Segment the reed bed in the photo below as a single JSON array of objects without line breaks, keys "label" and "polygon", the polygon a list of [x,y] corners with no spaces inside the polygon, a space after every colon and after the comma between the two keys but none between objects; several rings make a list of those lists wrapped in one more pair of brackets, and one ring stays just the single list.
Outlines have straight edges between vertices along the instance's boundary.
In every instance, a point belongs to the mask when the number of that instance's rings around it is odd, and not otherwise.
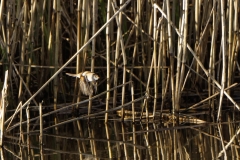
[{"label": "reed bed", "polygon": [[[239,147],[237,138],[239,133],[237,126],[239,111],[239,62],[239,1],[235,0],[220,1],[214,0],[207,1],[195,0],[157,0],[153,1],[141,0],[110,0],[106,1],[68,0],[23,0],[13,1],[1,0],[0,5],[0,46],[1,58],[0,65],[1,79],[5,81],[0,83],[2,87],[0,114],[0,133],[1,159],[58,159],[194,159],[239,158]],[[88,71],[96,73],[100,77],[97,94],[88,96],[81,95],[78,79],[70,78],[64,73],[78,73]]]}]

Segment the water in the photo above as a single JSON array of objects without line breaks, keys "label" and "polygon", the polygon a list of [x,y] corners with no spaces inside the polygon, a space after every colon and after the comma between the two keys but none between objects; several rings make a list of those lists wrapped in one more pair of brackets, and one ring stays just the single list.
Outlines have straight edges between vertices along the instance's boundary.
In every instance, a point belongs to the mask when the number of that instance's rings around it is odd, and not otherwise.
[{"label": "water", "polygon": [[[135,118],[134,120],[130,110],[125,110],[125,119],[121,122],[121,110],[116,111],[109,113],[109,119],[105,124],[105,114],[98,114],[105,110],[93,107],[92,112],[93,116],[87,118],[87,108],[79,108],[79,115],[63,114],[63,111],[58,113],[55,120],[54,114],[46,115],[50,112],[43,114],[42,134],[40,134],[41,125],[38,119],[31,121],[28,126],[26,117],[23,117],[21,129],[18,125],[19,118],[16,118],[5,134],[3,150],[3,158],[8,159],[63,159],[129,159],[217,159],[218,157],[223,158],[225,153],[226,156],[234,159],[238,159],[239,148],[238,135],[240,131],[238,127],[239,123],[238,114],[231,110],[223,111],[222,123],[213,123],[216,117],[212,116],[208,111],[188,112],[184,114],[180,114],[179,117],[173,116],[169,113],[163,113],[160,118],[160,112],[156,112],[154,120],[150,111],[148,116],[144,112],[141,118],[141,112],[135,112]],[[36,111],[30,112],[31,117],[37,116]],[[68,110],[64,110],[64,113],[68,113]],[[223,150],[223,145],[226,149],[226,151]],[[56,120],[58,125],[54,125]]]}]

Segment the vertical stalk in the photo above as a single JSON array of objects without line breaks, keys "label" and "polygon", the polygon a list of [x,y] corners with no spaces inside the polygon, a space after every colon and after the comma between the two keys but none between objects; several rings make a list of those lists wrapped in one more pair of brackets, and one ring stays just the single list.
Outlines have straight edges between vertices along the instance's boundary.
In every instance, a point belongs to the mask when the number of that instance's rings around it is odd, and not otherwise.
[{"label": "vertical stalk", "polygon": [[[222,132],[222,128],[221,124],[218,124],[217,127],[218,127],[218,131],[221,143],[223,149],[224,155],[224,160],[227,160],[227,154],[224,144],[223,140],[224,142]],[[222,4],[221,3],[221,5],[222,5]]]},{"label": "vertical stalk", "polygon": [[[120,22],[120,20],[122,16],[120,16],[121,12],[118,16],[118,17],[115,18],[117,23],[118,28],[117,29],[116,47],[115,52],[115,57],[114,74],[114,79],[113,86],[116,87],[118,84],[118,63],[119,59],[120,47],[120,36],[122,36],[120,32],[121,32],[121,21],[119,25],[118,23],[118,19]],[[117,107],[116,106],[117,100],[117,88],[114,89],[113,94],[113,108]],[[114,4],[116,4],[116,0],[113,1],[115,2],[112,2],[112,7],[115,14],[115,11],[116,13],[115,8]],[[122,112],[122,117],[124,117],[124,112]]]},{"label": "vertical stalk", "polygon": [[[119,18],[117,15],[116,18],[115,17],[117,25],[118,26],[117,31],[116,50],[115,48],[115,59],[114,64],[115,62],[114,69],[114,80],[113,85],[115,88],[118,84],[118,65],[120,49],[120,36],[122,36],[121,31],[121,24],[122,14],[120,13],[119,12]],[[118,123],[114,121],[114,129],[115,135],[117,140],[120,140],[119,132]],[[115,108],[117,104],[117,96],[118,92],[116,87],[113,92],[113,108]],[[116,143],[117,150],[117,154],[119,158],[121,155],[121,151],[119,143]],[[112,6],[114,13],[116,12],[115,10],[116,0],[115,0],[111,3],[112,5]],[[122,117],[124,117],[124,112],[122,112]],[[117,22],[120,21],[120,24]],[[121,2],[120,3],[121,5]],[[120,15],[121,14],[121,17]]]},{"label": "vertical stalk", "polygon": [[[82,0],[78,0],[77,15],[77,49],[78,51],[81,47],[82,43],[82,32],[81,28],[82,24],[81,17],[83,18],[82,16],[83,12],[82,13],[83,2],[80,1]],[[74,122],[75,129],[76,135],[79,134],[81,138],[83,135],[82,127],[80,121],[76,121],[78,122]],[[81,52],[77,55],[76,62],[76,73],[82,72],[81,71],[81,56],[82,52]],[[73,103],[75,100],[76,94],[77,96],[77,102],[80,101],[80,89],[77,90],[78,80],[76,79],[74,87],[74,94]],[[84,151],[82,151],[81,146],[81,141],[79,140],[77,140],[78,149],[79,155],[79,159],[83,159],[82,154],[85,151],[85,144],[86,143],[82,142],[83,148]],[[77,106],[76,106],[77,108],[79,107]],[[75,111],[75,109],[72,110]]]},{"label": "vertical stalk", "polygon": [[[120,128],[118,124],[120,124],[116,121],[114,121],[114,133],[117,141],[119,141],[120,141],[120,133],[119,135],[120,131]],[[120,144],[117,142],[116,143],[116,151],[117,149],[116,154],[118,156],[116,156],[118,159],[121,158],[121,151]]]},{"label": "vertical stalk", "polygon": [[[195,24],[194,30],[195,32],[194,37],[195,43],[194,50],[198,58],[200,57],[200,52],[199,50],[201,49],[198,49],[200,44],[199,42],[200,36],[200,19],[201,15],[200,12],[200,0],[196,0],[195,3],[194,9],[195,11],[195,20],[194,18]],[[198,79],[199,68],[200,68],[198,63],[196,63],[196,83]]]},{"label": "vertical stalk", "polygon": [[217,121],[219,121],[220,120],[222,104],[224,91],[226,78],[226,57],[225,59],[226,55],[226,31],[225,14],[224,2],[225,1],[221,0],[221,19],[222,35],[221,41],[222,47],[222,71],[221,86],[220,97],[218,110]]},{"label": "vertical stalk", "polygon": [[154,70],[154,99],[153,114],[153,119],[155,116],[157,101],[158,88],[157,85],[157,38],[156,40],[157,36],[157,11],[155,7],[153,8],[154,12],[153,10],[154,14],[153,27],[153,54]]},{"label": "vertical stalk", "polygon": [[[86,146],[84,141],[82,141],[82,144],[83,152],[81,148],[81,143],[79,139],[77,142],[78,145],[79,159],[83,160],[81,159],[83,159],[82,155],[83,157],[82,153],[86,153]],[[79,120],[78,119],[77,123],[74,124],[74,126],[77,126],[77,130],[76,128],[77,134],[76,135],[80,134],[79,135],[79,137],[84,137],[82,126]]]},{"label": "vertical stalk", "polygon": [[[187,41],[188,25],[188,0],[185,0],[183,5],[184,15],[184,23],[183,21],[184,25],[183,27],[184,29],[183,40],[183,44],[182,49],[183,47],[183,53],[181,63],[181,71],[179,83],[179,88],[177,89],[179,92],[179,98],[178,96],[179,100],[177,101],[180,101],[182,88],[183,83],[185,76],[185,67],[187,52]],[[178,110],[180,109],[179,107]]]},{"label": "vertical stalk", "polygon": [[[136,55],[140,54],[139,53],[138,50],[138,46],[139,40],[138,42],[139,34],[139,29],[135,28],[134,29],[134,25],[133,28],[131,32],[133,34],[135,30],[135,33],[134,37],[135,35],[134,47],[133,51],[132,60],[130,72],[133,73],[133,71],[135,64]],[[133,6],[133,10],[134,14],[133,12],[135,19],[135,23],[138,27],[139,25],[139,15],[137,5],[137,3],[140,3],[140,1],[132,1]],[[132,81],[132,74],[130,74],[130,81]]]},{"label": "vertical stalk", "polygon": [[[168,68],[168,73],[166,73],[166,67],[165,69],[167,58],[167,47],[168,49],[167,42],[168,38],[166,32],[167,34],[167,27],[166,23],[161,23],[160,21],[160,40],[159,55],[158,59],[159,59],[158,65],[160,66],[160,70],[157,72],[159,73],[161,69],[162,73],[161,71],[162,89],[162,99],[160,115],[161,118],[163,108],[167,94],[166,94],[169,88],[170,71]],[[158,77],[159,78],[158,81],[160,81],[160,73]],[[165,7],[166,9],[166,5],[164,5]],[[167,75],[167,79],[166,81],[166,77]],[[173,10],[175,10],[174,8]],[[173,35],[175,35],[174,33]]]},{"label": "vertical stalk", "polygon": [[42,110],[42,103],[39,103],[39,111],[40,123],[40,127],[39,125],[40,129],[39,140],[40,156],[40,159],[43,160],[44,160],[43,149],[43,139],[42,141],[43,135],[43,125]]},{"label": "vertical stalk", "polygon": [[[40,58],[41,60],[40,65],[42,65],[42,67],[45,63],[45,57],[46,53],[45,52],[45,35],[44,33],[46,29],[45,18],[44,13],[45,15],[46,5],[46,0],[43,0],[42,12],[41,19],[41,34],[42,32],[41,41],[41,54]],[[45,70],[43,69],[41,69],[39,84],[40,85],[44,84],[43,83]]]},{"label": "vertical stalk", "polygon": [[181,67],[181,62],[183,54],[182,52],[183,48],[184,32],[184,28],[185,18],[184,7],[182,3],[183,10],[182,8],[183,12],[182,10],[182,16],[181,23],[179,23],[180,33],[178,45],[177,57],[177,61],[176,76],[175,94],[175,104],[174,108],[175,112],[178,112],[180,103],[180,94],[181,94],[179,89],[180,87],[180,83]]},{"label": "vertical stalk", "polygon": [[4,42],[6,43],[6,37],[5,33],[6,35],[3,21],[2,15],[4,12],[4,8],[5,0],[2,0],[0,3],[0,19],[1,27],[0,25],[2,34],[1,37],[2,37]]},{"label": "vertical stalk", "polygon": [[110,141],[110,137],[108,123],[105,122],[105,126],[106,136],[108,149],[109,159],[113,158],[111,146]]},{"label": "vertical stalk", "polygon": [[[160,152],[161,154],[160,149],[161,147],[159,145],[159,137],[158,139],[159,135],[159,132],[157,131],[154,132],[155,136],[155,138],[154,136],[156,143],[156,149],[157,151],[156,152],[157,156],[156,154],[157,160],[160,160]],[[157,126],[155,122],[153,124],[153,129],[156,130],[157,130],[158,126],[157,128],[158,124]]]},{"label": "vertical stalk", "polygon": [[[22,29],[23,31],[22,44],[20,63],[21,64],[20,67],[20,75],[23,75],[24,71],[25,54],[26,44],[25,44],[27,36],[27,9],[28,3],[27,5],[27,0],[25,0],[24,3],[24,18],[23,29]],[[18,96],[19,100],[21,99],[23,83],[22,81],[24,80],[20,79],[19,86],[19,91]]]},{"label": "vertical stalk", "polygon": [[122,136],[123,145],[124,151],[124,156],[125,158],[123,159],[128,160],[128,152],[126,142],[126,137],[125,133],[124,122],[121,122]]},{"label": "vertical stalk", "polygon": [[[78,5],[77,14],[78,12],[77,21],[77,50],[78,50],[81,48],[82,44],[82,37],[81,39],[82,35],[81,28],[82,24],[81,19],[83,13],[85,13],[80,10],[82,10],[82,6],[84,6],[83,2],[82,4],[81,1],[82,0],[78,0]],[[82,72],[81,71],[81,67],[80,69],[81,63],[80,65],[81,61],[81,53],[77,55],[76,66],[76,73]],[[76,82],[75,84],[75,89],[76,87]],[[76,92],[75,90],[74,92]]]},{"label": "vertical stalk", "polygon": [[[83,2],[84,9],[83,7],[82,13],[83,11],[82,16],[82,24],[85,24],[82,26],[83,34],[84,32],[84,37],[81,38],[84,38],[83,44],[87,43],[87,42],[89,39],[90,30],[90,26],[91,16],[90,18],[91,13],[89,12],[91,12],[90,7],[90,2],[85,0]],[[89,47],[88,46],[84,48],[82,58],[83,56],[82,62],[83,60],[82,65],[83,71],[85,71],[85,69],[87,62],[87,51]]]},{"label": "vertical stalk", "polygon": [[90,144],[91,154],[95,156],[96,156],[95,139],[94,141],[95,136],[94,136],[92,127],[94,127],[89,124],[88,127],[88,135],[90,136],[88,136],[90,139]]},{"label": "vertical stalk", "polygon": [[0,97],[0,145],[2,148],[3,144],[3,140],[5,132],[4,122],[5,120],[5,113],[6,109],[7,105],[6,107],[7,101],[6,103],[5,99],[7,96],[7,90],[8,82],[7,84],[8,76],[8,71],[9,70],[5,71],[5,77],[3,86]]},{"label": "vertical stalk", "polygon": [[[106,61],[107,65],[107,85],[106,90],[108,91],[110,88],[110,25],[108,24],[106,28],[106,57],[107,63]],[[107,20],[106,18],[107,22],[110,18],[110,12],[111,4],[111,0],[108,0],[107,9]],[[110,92],[107,92],[106,95],[106,112],[109,108]],[[105,113],[105,124],[108,120],[108,113]]]},{"label": "vertical stalk", "polygon": [[135,146],[137,143],[137,138],[136,140],[137,136],[135,132],[136,132],[136,125],[133,121],[132,125],[133,139],[133,146],[134,144],[133,149],[133,155],[134,159],[137,159],[137,147]]},{"label": "vertical stalk", "polygon": [[[84,44],[85,44],[88,38],[88,27],[89,29],[87,22],[88,24],[87,13],[87,7],[88,1],[84,0],[83,0],[81,8],[81,24],[80,29],[81,35],[79,43],[80,43],[80,47]],[[87,45],[79,55],[78,53],[79,59],[77,59],[76,73],[79,73],[81,71],[85,71],[86,59],[86,51]],[[77,102],[81,101],[81,93],[79,89],[78,91]],[[75,89],[77,89],[77,82],[79,79],[75,81]],[[88,108],[88,112],[90,111]],[[79,49],[78,47],[77,50]],[[77,107],[78,109],[78,106]]]},{"label": "vertical stalk", "polygon": [[237,38],[238,36],[237,32],[239,28],[239,20],[238,13],[239,13],[238,11],[239,1],[235,0],[234,3],[234,14],[233,18],[234,16],[233,33],[234,33],[233,40],[233,46],[232,44],[233,49],[232,50],[233,54],[232,59],[231,61],[233,66],[233,70],[232,71],[234,72],[236,68],[236,61],[238,54],[237,50],[239,50],[239,39]]},{"label": "vertical stalk", "polygon": [[[97,16],[98,4],[97,0],[93,0],[92,5],[93,5],[92,16],[93,14],[92,19],[92,35],[94,35],[96,31],[96,27],[97,23],[96,25],[97,18],[96,18]],[[92,41],[92,47],[91,62],[91,72],[94,72],[95,63],[95,59],[96,43],[96,39],[95,37]],[[92,100],[90,100],[89,103],[89,109],[90,111],[88,111],[89,115],[91,111],[90,107],[91,105],[92,107]],[[88,97],[90,98],[93,96]]]},{"label": "vertical stalk", "polygon": [[[174,57],[175,55],[173,51],[172,36],[171,26],[169,22],[167,27],[168,29],[168,43],[169,49],[168,47],[170,58],[170,71],[169,69],[171,80],[171,85],[172,99],[173,113],[175,113],[175,94],[174,87],[175,89],[174,74],[175,74],[174,71]],[[166,1],[167,9],[167,16],[169,20],[171,16],[170,13],[170,9],[169,0]]]},{"label": "vertical stalk", "polygon": [[[228,57],[228,61],[227,66],[228,64],[227,72],[228,76],[227,77],[227,87],[231,85],[232,83],[233,77],[232,73],[233,69],[233,66],[234,62],[232,61],[234,56],[234,52],[232,52],[233,46],[233,1],[230,0],[226,3],[228,3],[229,9],[228,22],[229,20],[228,25],[228,54],[227,52]],[[230,94],[230,90],[228,90],[228,94]]]},{"label": "vertical stalk", "polygon": [[[218,29],[218,25],[216,8],[216,2],[215,0],[213,7],[213,16],[212,25],[212,34],[210,55],[209,64],[209,73],[215,80],[215,66],[216,50],[216,41]],[[215,93],[215,87],[212,86],[212,81],[210,77],[210,76],[208,78],[208,95],[210,96]],[[209,101],[210,108],[214,110],[214,101],[215,100],[211,99]]]},{"label": "vertical stalk", "polygon": [[[149,33],[147,34],[153,36],[153,15],[152,2],[148,1],[145,1],[146,5],[146,15],[147,19],[142,18],[143,24],[145,25],[143,25],[144,27],[143,28]],[[151,59],[150,57],[152,56],[151,52],[152,54],[152,41],[146,41],[148,42],[144,42],[146,50],[145,54],[143,54],[143,60],[147,63],[145,64],[149,66],[151,63]],[[147,67],[144,74],[145,78],[145,80],[147,79],[149,70]],[[144,40],[146,36],[144,34],[144,39],[142,40]],[[147,21],[147,23],[143,22],[146,21]],[[142,17],[144,17],[143,15]],[[148,56],[149,58],[147,58]]]},{"label": "vertical stalk", "polygon": [[[147,132],[148,133],[143,133],[145,144],[146,148],[147,146],[146,153],[151,157],[146,159],[148,159],[152,160],[153,159],[152,150],[152,146],[150,144],[149,137],[149,133]],[[149,125],[148,124],[150,123],[146,123],[146,130],[149,130]],[[142,125],[141,127],[143,127]]]},{"label": "vertical stalk", "polygon": [[[22,112],[22,108],[20,111],[20,122],[19,120],[20,124],[19,130],[20,134],[19,137],[19,148],[20,152],[21,160],[23,159],[23,148],[20,144],[22,144],[23,131],[22,128],[23,128],[22,125],[22,119],[23,115]],[[20,108],[22,106],[22,102],[20,102]]]},{"label": "vertical stalk", "polygon": [[[89,41],[90,28],[90,24],[91,16],[90,18],[91,13],[89,12],[91,12],[90,7],[90,3],[91,2],[87,1],[85,3],[85,14],[83,14],[84,17],[84,15],[86,16],[85,21],[85,29],[84,29],[85,31],[84,44],[87,43],[88,39]],[[84,65],[82,66],[83,68],[84,71],[86,66],[87,61],[88,51],[87,51],[89,47],[88,46],[84,49],[83,53],[83,57],[84,55],[83,60],[85,62],[81,63]],[[91,107],[90,102],[89,100],[88,111],[88,116],[91,112],[91,111],[92,105]],[[93,96],[89,96],[90,99]]]},{"label": "vertical stalk", "polygon": [[[174,58],[175,54],[174,54],[172,41],[172,37],[171,33],[172,35],[171,26],[169,22],[167,27],[168,29],[168,38],[169,36],[168,41],[169,47],[170,63],[170,70],[171,84],[172,100],[172,111],[173,115],[175,114],[177,105],[180,105],[178,104],[177,103],[175,97],[178,94],[175,94],[176,90],[174,90],[177,85],[177,81],[176,84],[175,86],[174,77]],[[177,155],[176,151],[175,146],[176,148],[176,142],[175,135],[176,133],[174,129],[173,131],[173,135],[174,139],[173,141],[174,145],[173,143],[174,148],[174,152],[173,154],[175,160],[176,158],[176,153]],[[169,21],[171,17],[170,13],[171,13],[170,11],[170,7],[169,0],[166,1],[167,9],[167,17]],[[175,125],[174,122],[173,125]],[[177,78],[175,79],[177,80]]]},{"label": "vertical stalk", "polygon": [[[119,43],[121,44],[122,53],[123,59],[123,79],[122,96],[122,105],[124,105],[125,101],[125,91],[126,85],[125,87],[126,79],[126,70],[127,60],[125,50],[125,48],[122,36],[122,32],[121,28],[122,22],[122,15],[120,11],[118,19],[116,16],[116,22],[118,26],[118,41],[119,39],[118,45],[116,49],[116,50],[118,49],[119,51]],[[122,114],[122,118],[121,116],[122,122],[124,119],[124,108],[122,108],[121,110]],[[123,1],[121,0],[120,3],[120,7],[122,7]],[[116,12],[114,6],[113,4],[113,7],[114,13]],[[115,60],[117,61],[116,58]],[[119,53],[118,54],[119,56]]]},{"label": "vertical stalk", "polygon": [[28,156],[27,154],[28,160],[31,160],[30,151],[30,132],[29,134],[30,128],[30,118],[29,107],[28,105],[26,109],[27,123],[27,152]]},{"label": "vertical stalk", "polygon": [[33,52],[34,45],[33,47],[34,41],[34,36],[33,32],[34,34],[35,19],[36,19],[34,15],[35,15],[36,9],[36,5],[37,1],[35,0],[31,0],[31,17],[29,27],[28,29],[27,44],[29,47],[28,51],[29,53],[27,57],[28,57],[28,64],[27,73],[28,73],[26,78],[26,82],[27,86],[30,86],[31,65],[33,60],[32,58]]},{"label": "vertical stalk", "polygon": [[[61,33],[61,28],[60,24],[61,20],[61,4],[60,0],[55,0],[56,6],[54,6],[56,13],[56,23],[55,21],[56,27],[55,48],[54,66],[55,66],[54,71],[55,73],[58,69],[58,67],[59,53],[62,51],[59,48],[61,44],[60,39],[61,41],[60,31]],[[58,93],[58,77],[55,77],[54,80],[54,110],[57,110],[57,105],[58,99],[57,101]],[[59,149],[60,149],[60,139],[58,138],[56,138],[56,148]],[[54,121],[55,124],[59,123],[58,122],[57,118],[57,114],[55,114]],[[55,127],[55,134],[58,135],[59,133],[58,127]],[[61,159],[61,155],[59,153],[57,156],[58,159]]]},{"label": "vertical stalk", "polygon": [[[146,69],[147,64],[146,59],[146,52],[147,52],[145,48],[145,42],[146,44],[145,40],[144,42],[145,38],[142,32],[140,32],[141,38],[140,37],[141,41],[141,52],[143,69],[140,73],[139,77],[142,77],[142,72],[144,75],[144,82],[147,79],[148,71],[147,67]],[[144,2],[142,1],[137,1],[137,14],[139,18],[138,21],[139,30],[143,30],[144,27],[143,26],[144,21],[142,17],[143,12],[142,14],[143,7],[142,7]]]},{"label": "vertical stalk", "polygon": [[92,143],[92,148],[93,154],[96,158],[98,156],[97,154],[97,150],[96,146],[97,148],[95,139],[96,137],[95,138],[96,133],[95,130],[92,128],[90,133],[92,138],[93,138]]},{"label": "vertical stalk", "polygon": [[[132,105],[132,125],[133,139],[133,145],[134,143],[133,151],[134,159],[137,159],[137,151],[136,146],[135,146],[137,142],[136,141],[136,135],[135,130],[136,132],[135,121],[135,107],[133,102]],[[132,82],[130,83],[131,87],[131,93],[132,101],[134,101],[134,83]]]}]

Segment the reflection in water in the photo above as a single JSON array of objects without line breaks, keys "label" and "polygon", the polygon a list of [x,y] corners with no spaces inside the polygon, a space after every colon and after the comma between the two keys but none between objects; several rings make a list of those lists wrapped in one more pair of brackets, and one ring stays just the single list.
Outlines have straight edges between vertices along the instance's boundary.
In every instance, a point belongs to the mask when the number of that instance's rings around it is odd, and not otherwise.
[{"label": "reflection in water", "polygon": [[[22,120],[21,124],[17,123],[13,124],[9,127],[4,140],[3,152],[5,159],[58,159],[110,159],[183,159],[210,159],[219,157],[223,157],[224,153],[229,157],[234,158],[238,158],[239,145],[237,139],[239,132],[237,120],[233,121],[234,114],[226,112],[225,116],[221,119],[225,121],[220,124],[214,123],[208,123],[202,119],[208,119],[205,112],[192,113],[187,115],[172,116],[171,114],[162,114],[161,118],[157,116],[153,119],[150,115],[148,119],[143,115],[139,116],[136,111],[134,123],[130,115],[126,116],[129,111],[125,111],[126,119],[123,123],[118,115],[120,112],[110,115],[113,119],[109,119],[108,123],[104,123],[104,114],[100,114],[88,120],[88,116],[84,115],[73,118],[71,116],[61,115],[57,118],[64,120],[55,126],[51,116],[43,116],[43,130],[40,135],[41,127],[36,127],[32,130],[33,126],[26,122],[38,122],[37,119],[30,119],[27,121]],[[57,126],[59,135],[54,134]],[[30,117],[34,114],[32,111]],[[221,149],[225,146],[225,150]]]}]

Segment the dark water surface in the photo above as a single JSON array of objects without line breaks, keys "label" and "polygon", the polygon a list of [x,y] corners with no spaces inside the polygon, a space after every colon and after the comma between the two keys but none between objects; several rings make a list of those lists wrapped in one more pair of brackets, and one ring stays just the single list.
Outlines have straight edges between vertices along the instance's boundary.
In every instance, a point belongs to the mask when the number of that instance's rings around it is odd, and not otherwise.
[{"label": "dark water surface", "polygon": [[[108,114],[109,118],[107,123],[105,123],[105,114],[100,114],[103,110],[93,108],[92,113],[97,115],[90,118],[87,117],[87,110],[81,111],[81,114],[77,115],[68,114],[70,110],[59,111],[55,120],[53,113],[50,117],[45,114],[42,119],[42,135],[40,129],[41,129],[39,119],[34,120],[27,123],[27,118],[23,116],[22,125],[17,125],[20,117],[16,118],[8,128],[4,138],[4,144],[2,152],[2,159],[43,159],[56,160],[60,159],[64,160],[85,159],[170,159],[214,159],[226,157],[233,159],[239,159],[239,113],[231,109],[223,111],[220,123],[216,123],[215,113],[211,114],[208,110],[205,111],[187,112],[176,117],[169,113],[163,113],[157,112],[154,120],[151,112],[147,113],[140,114],[140,112],[135,112],[134,119],[130,110],[125,110],[125,117],[123,122],[119,116],[122,110],[115,111]],[[35,117],[39,116],[35,111],[31,111],[29,117]],[[56,120],[59,125],[54,125]]]}]

